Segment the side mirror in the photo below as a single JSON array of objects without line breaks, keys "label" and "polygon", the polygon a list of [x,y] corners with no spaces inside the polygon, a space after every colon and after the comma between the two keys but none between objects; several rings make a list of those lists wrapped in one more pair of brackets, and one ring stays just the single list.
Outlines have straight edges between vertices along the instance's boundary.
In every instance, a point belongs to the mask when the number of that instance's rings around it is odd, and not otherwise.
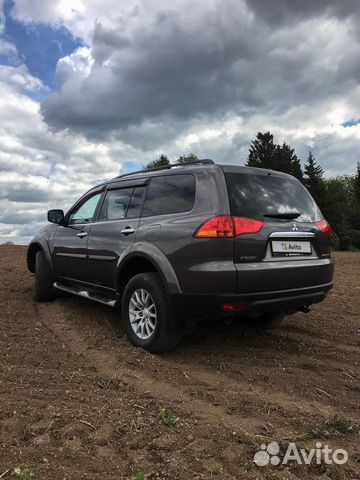
[{"label": "side mirror", "polygon": [[57,209],[52,209],[54,210],[49,210],[47,214],[48,221],[52,223],[59,224],[59,225],[63,224],[65,219],[63,210]]}]

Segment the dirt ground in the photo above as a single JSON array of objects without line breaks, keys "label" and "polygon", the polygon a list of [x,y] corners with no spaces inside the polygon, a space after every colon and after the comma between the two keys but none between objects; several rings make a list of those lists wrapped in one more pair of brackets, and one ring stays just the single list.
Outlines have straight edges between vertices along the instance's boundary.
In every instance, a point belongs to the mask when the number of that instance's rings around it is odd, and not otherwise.
[{"label": "dirt ground", "polygon": [[[1,246],[0,254],[0,478],[15,478],[14,468],[20,467],[34,473],[37,480],[117,479],[177,479],[188,480],[217,478],[230,479],[354,479],[359,477],[359,456],[357,447],[359,367],[359,255],[355,253],[335,253],[336,272],[334,288],[326,302],[313,308],[312,313],[292,315],[278,330],[269,333],[253,329],[241,322],[226,323],[222,320],[199,326],[191,335],[184,338],[176,351],[156,357],[131,346],[125,338],[116,310],[77,297],[67,296],[50,303],[37,304],[32,299],[33,278],[25,266],[26,247]],[[253,459],[260,446],[277,440],[283,453],[289,442],[296,442],[298,447],[312,449],[317,442],[349,451],[349,461],[344,465],[316,465],[256,466]]]}]

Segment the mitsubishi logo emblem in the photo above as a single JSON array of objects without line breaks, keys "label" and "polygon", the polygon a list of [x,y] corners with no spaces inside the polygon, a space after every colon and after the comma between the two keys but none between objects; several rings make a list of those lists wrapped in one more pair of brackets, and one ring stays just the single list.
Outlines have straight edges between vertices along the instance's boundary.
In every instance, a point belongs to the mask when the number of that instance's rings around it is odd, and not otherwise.
[{"label": "mitsubishi logo emblem", "polygon": [[293,224],[293,229],[292,227],[293,231],[298,231],[297,225],[294,223]]}]

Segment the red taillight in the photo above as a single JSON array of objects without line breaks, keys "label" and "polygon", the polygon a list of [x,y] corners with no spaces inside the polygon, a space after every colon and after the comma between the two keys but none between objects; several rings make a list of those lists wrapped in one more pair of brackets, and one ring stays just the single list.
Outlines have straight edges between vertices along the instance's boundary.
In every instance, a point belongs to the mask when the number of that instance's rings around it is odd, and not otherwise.
[{"label": "red taillight", "polygon": [[247,234],[257,233],[263,229],[264,223],[261,221],[256,220],[247,218],[235,217],[233,217],[235,225],[235,232],[236,236]]},{"label": "red taillight", "polygon": [[326,220],[322,220],[322,221],[316,223],[317,228],[324,234],[326,235],[330,235],[331,233],[331,227],[327,221]]},{"label": "red taillight", "polygon": [[234,222],[232,217],[227,215],[221,215],[210,220],[206,222],[198,228],[194,235],[195,238],[234,238],[235,234]]},{"label": "red taillight", "polygon": [[235,302],[233,303],[226,303],[222,304],[222,310],[225,312],[232,312],[244,310],[248,304],[248,302]]},{"label": "red taillight", "polygon": [[245,234],[257,233],[264,227],[264,223],[260,221],[246,218],[227,216],[229,215],[221,215],[206,222],[198,228],[194,235],[195,238],[233,238]]}]

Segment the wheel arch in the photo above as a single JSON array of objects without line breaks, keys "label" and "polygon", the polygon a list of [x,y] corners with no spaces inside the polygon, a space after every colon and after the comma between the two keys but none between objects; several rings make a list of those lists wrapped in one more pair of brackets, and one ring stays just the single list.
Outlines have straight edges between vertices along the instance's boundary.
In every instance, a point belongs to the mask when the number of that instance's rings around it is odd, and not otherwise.
[{"label": "wheel arch", "polygon": [[49,248],[46,242],[36,239],[35,241],[31,242],[28,248],[27,255],[27,264],[28,268],[31,273],[35,273],[36,254],[41,250],[44,254],[51,270],[54,275],[52,262],[50,253]]},{"label": "wheel arch", "polygon": [[29,245],[27,253],[27,263],[28,269],[31,273],[35,273],[35,269],[36,255],[38,251],[43,251],[43,249],[40,243],[34,242]]},{"label": "wheel arch", "polygon": [[165,256],[161,253],[164,258],[161,258],[160,262],[152,256],[144,252],[132,252],[124,259],[123,259],[118,268],[115,284],[116,291],[121,297],[128,281],[135,275],[139,273],[155,272],[158,273],[163,283],[166,293],[170,294],[177,293],[181,293],[179,283],[170,263]]}]

